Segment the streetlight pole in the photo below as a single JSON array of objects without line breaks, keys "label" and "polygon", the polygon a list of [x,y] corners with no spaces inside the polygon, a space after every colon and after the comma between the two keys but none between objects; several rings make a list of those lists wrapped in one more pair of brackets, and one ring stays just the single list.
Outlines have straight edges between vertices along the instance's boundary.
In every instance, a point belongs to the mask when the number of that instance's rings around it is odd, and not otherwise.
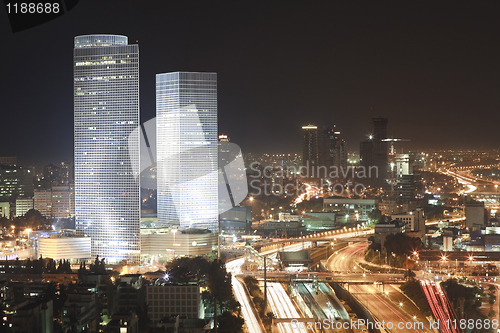
[{"label": "streetlight pole", "polygon": [[173,245],[174,257],[174,261],[176,256],[175,252],[175,248],[176,244],[175,239],[176,241],[176,235],[177,229],[173,229],[172,231],[174,236],[173,239]]}]

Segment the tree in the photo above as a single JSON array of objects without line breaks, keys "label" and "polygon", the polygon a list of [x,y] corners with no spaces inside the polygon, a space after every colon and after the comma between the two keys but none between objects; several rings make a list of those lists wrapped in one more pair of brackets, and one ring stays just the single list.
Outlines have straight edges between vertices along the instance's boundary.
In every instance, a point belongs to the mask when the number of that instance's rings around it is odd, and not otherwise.
[{"label": "tree", "polygon": [[415,278],[416,276],[415,271],[414,273],[411,269],[407,269],[404,274],[404,278],[407,280],[411,278]]},{"label": "tree", "polygon": [[95,260],[93,264],[90,264],[89,269],[89,271],[93,273],[104,274],[106,273],[105,262],[105,258],[99,259],[99,256],[97,255]]},{"label": "tree", "polygon": [[230,332],[239,333],[243,332],[243,329],[244,319],[233,315],[230,312],[226,311],[221,315],[219,323],[219,330],[222,332]]},{"label": "tree", "polygon": [[373,221],[374,224],[378,224],[382,217],[382,212],[377,208],[375,208],[368,214],[368,218]]},{"label": "tree", "polygon": [[231,282],[231,274],[227,272],[224,263],[217,259],[210,263],[207,283],[214,300],[214,326],[215,332],[217,332],[218,320],[218,302],[221,302],[230,300],[233,298]]},{"label": "tree", "polygon": [[392,252],[398,256],[405,256],[419,250],[423,247],[422,241],[418,238],[409,236],[403,233],[398,233],[394,234],[387,235],[384,246],[388,254]]},{"label": "tree", "polygon": [[196,280],[199,281],[207,278],[207,275],[209,271],[210,263],[207,259],[200,257],[188,258],[190,257],[183,257],[172,261],[166,265],[166,268],[169,273],[170,279],[175,281],[183,283]]}]

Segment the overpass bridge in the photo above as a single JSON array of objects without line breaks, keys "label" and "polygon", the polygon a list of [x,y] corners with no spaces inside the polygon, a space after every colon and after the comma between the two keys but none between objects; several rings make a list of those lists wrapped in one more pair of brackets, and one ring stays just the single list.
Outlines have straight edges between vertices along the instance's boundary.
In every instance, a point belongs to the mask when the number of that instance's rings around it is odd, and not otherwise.
[{"label": "overpass bridge", "polygon": [[[297,274],[281,272],[267,272],[266,280],[269,282],[277,282],[289,284],[306,282],[307,283],[317,283],[322,282],[326,283],[331,282],[336,282],[342,284],[381,285],[386,284],[400,284],[404,283],[403,274],[359,274],[355,273],[351,274],[336,274],[329,272],[325,272],[303,273]],[[247,272],[241,275],[242,276],[248,275],[263,280],[264,276],[263,272]]]},{"label": "overpass bridge", "polygon": [[325,242],[330,242],[333,240],[340,240],[344,238],[349,238],[349,241],[357,241],[355,240],[363,241],[365,240],[364,236],[369,235],[374,233],[374,229],[370,229],[365,227],[351,227],[353,228],[348,228],[326,231],[320,233],[316,233],[299,237],[280,239],[272,239],[272,241],[263,242],[259,242],[252,244],[252,247],[259,251],[274,249],[285,246],[300,243],[312,243],[315,247],[318,243]]}]

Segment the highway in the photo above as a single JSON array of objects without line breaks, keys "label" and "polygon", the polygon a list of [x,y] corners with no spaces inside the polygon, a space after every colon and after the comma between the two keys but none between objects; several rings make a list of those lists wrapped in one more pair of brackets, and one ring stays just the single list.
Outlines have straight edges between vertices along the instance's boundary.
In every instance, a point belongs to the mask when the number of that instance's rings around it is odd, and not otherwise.
[{"label": "highway", "polygon": [[446,333],[458,333],[459,331],[452,325],[446,325],[446,323],[452,323],[454,319],[453,313],[449,304],[439,284],[437,284],[430,280],[426,279],[419,280],[420,281],[426,297],[431,308],[434,317],[440,324],[439,331]]},{"label": "highway", "polygon": [[[390,289],[388,286],[384,286],[386,294],[380,285],[350,285],[349,290],[367,309],[378,321],[386,323],[387,331],[392,332],[431,332],[428,321],[410,301],[395,288]],[[422,327],[416,326],[418,322],[422,323]]]},{"label": "highway", "polygon": [[[387,329],[387,331],[400,332],[431,332],[427,319],[423,316],[415,305],[411,302],[395,287],[387,284],[383,286],[378,284],[360,285],[351,284],[347,287],[352,294],[366,307],[369,312],[381,322],[391,323],[393,329]],[[329,258],[327,265],[328,269],[335,272],[351,272],[351,276],[363,276],[363,280],[370,281],[390,280],[391,277],[398,276],[402,274],[377,274],[365,273],[364,276],[356,262],[363,261],[364,251],[368,245],[365,241],[351,245]],[[410,323],[422,323],[423,329],[416,324],[411,325]],[[406,327],[407,322],[411,328]],[[403,327],[397,326],[403,323]]]},{"label": "highway", "polygon": [[361,261],[364,255],[364,252],[369,243],[366,242],[360,242],[349,246],[339,251],[337,251],[335,255],[330,256],[327,262],[327,268],[329,271],[341,273],[362,273],[363,271],[357,266],[356,261]]},{"label": "highway", "polygon": [[263,329],[253,310],[253,308],[246,294],[245,288],[239,280],[235,277],[237,274],[241,274],[241,267],[244,262],[244,258],[240,258],[226,263],[226,267],[227,271],[231,273],[232,277],[232,285],[236,298],[236,300],[240,303],[243,317],[245,322],[245,325],[249,333],[264,333]]},{"label": "highway", "polygon": [[[243,317],[245,321],[245,325],[250,333],[262,333],[263,329],[253,310],[251,303],[247,296],[243,285],[236,278],[237,275],[242,273],[241,268],[244,263],[244,258],[240,258],[231,261],[226,264],[226,268],[232,275],[232,285],[237,300],[241,305]],[[372,234],[374,230],[364,230],[360,231],[358,228],[354,228],[335,232],[325,232],[316,234],[309,237],[305,236],[298,243],[261,252],[260,254],[269,257],[275,256],[278,250],[289,251],[298,251],[312,246],[312,241],[319,237],[328,239],[343,238],[350,238],[362,235]],[[281,284],[272,282],[268,284],[268,299],[269,305],[277,318],[301,318],[295,307]],[[306,332],[306,330],[296,329],[292,328],[290,324],[280,323],[278,325],[280,332],[287,333]],[[261,275],[263,272],[246,272],[250,275]],[[277,274],[284,274],[281,272],[269,272],[268,275]]]},{"label": "highway", "polygon": [[[283,285],[279,283],[274,283],[270,282],[272,283],[268,283],[268,299],[269,305],[271,310],[277,318],[287,318],[291,319],[296,318],[302,318],[302,316],[300,315],[283,287]],[[291,324],[287,323],[278,323],[277,326],[281,333],[307,333],[307,329],[299,328],[301,327],[294,328]]]}]

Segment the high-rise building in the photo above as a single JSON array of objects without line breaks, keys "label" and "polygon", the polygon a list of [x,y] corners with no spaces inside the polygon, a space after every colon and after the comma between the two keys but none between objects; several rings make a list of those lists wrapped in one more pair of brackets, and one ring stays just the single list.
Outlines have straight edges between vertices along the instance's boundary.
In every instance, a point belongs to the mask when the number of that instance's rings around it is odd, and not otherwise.
[{"label": "high-rise building", "polygon": [[360,164],[368,171],[372,167],[376,167],[376,172],[371,172],[371,177],[370,181],[373,186],[384,187],[387,185],[387,179],[389,175],[389,159],[388,142],[383,140],[387,139],[387,124],[388,122],[387,118],[379,118],[372,118],[372,134],[369,135],[368,139],[360,144]]},{"label": "high-rise building", "polygon": [[318,160],[319,166],[324,166],[327,170],[331,170],[332,167],[337,167],[339,170],[340,175],[341,173],[341,168],[346,171],[347,165],[347,149],[345,141],[340,136],[340,131],[336,127],[336,125],[332,125],[324,128],[318,133]]},{"label": "high-rise building", "polygon": [[217,123],[217,78],[216,73],[176,72],[156,75],[157,166],[158,180],[157,184],[158,226],[179,225],[184,228],[197,228],[208,229],[217,234],[218,228],[218,163],[217,152],[218,146]]},{"label": "high-rise building", "polygon": [[306,126],[302,126],[302,141],[303,145],[302,164],[303,166],[314,167],[318,166],[318,135],[317,126],[311,125],[310,124]]},{"label": "high-rise building", "polygon": [[31,169],[19,166],[6,164],[0,164],[0,201],[7,201],[14,203],[17,198],[24,197],[32,197],[34,188],[33,183],[33,173]]},{"label": "high-rise building", "polygon": [[25,215],[28,211],[34,208],[34,202],[33,198],[20,198],[16,200],[16,217],[20,217]]},{"label": "high-rise building", "polygon": [[51,189],[38,189],[34,191],[34,209],[35,209],[41,213],[44,217],[51,218],[52,216],[52,193]]},{"label": "high-rise building", "polygon": [[140,258],[140,187],[138,177],[132,166],[139,163],[139,133],[133,131],[139,124],[139,52],[138,45],[129,45],[127,36],[111,35],[87,35],[75,37],[74,56],[74,160],[76,227],[78,234],[91,237],[92,256],[105,257],[107,262],[115,263],[125,259],[131,262],[138,262]]},{"label": "high-rise building", "polygon": [[17,157],[13,156],[14,157],[0,157],[0,164],[3,165],[9,165],[13,166],[17,165]]}]

